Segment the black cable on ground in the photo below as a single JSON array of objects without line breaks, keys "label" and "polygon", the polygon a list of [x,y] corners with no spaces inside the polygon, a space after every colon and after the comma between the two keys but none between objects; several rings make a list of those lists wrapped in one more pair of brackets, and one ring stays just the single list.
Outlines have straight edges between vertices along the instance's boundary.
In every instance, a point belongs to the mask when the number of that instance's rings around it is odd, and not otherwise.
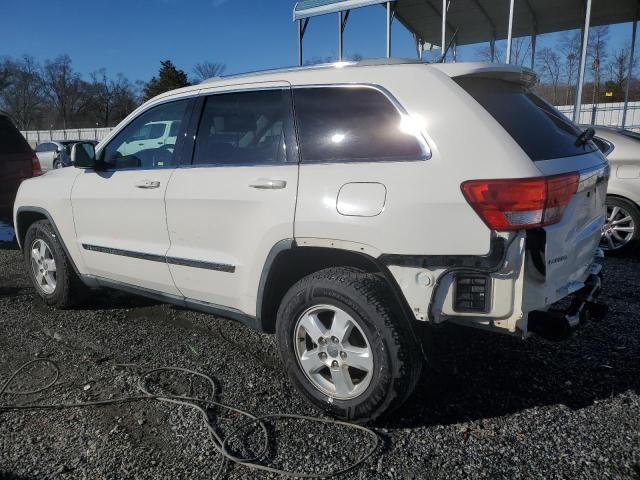
[{"label": "black cable on ground", "polygon": [[[372,456],[380,444],[379,436],[371,429],[342,421],[292,414],[276,414],[257,416],[237,408],[216,401],[216,388],[213,378],[200,372],[180,367],[161,367],[142,372],[138,378],[138,388],[142,395],[77,403],[41,405],[0,405],[0,411],[17,410],[53,410],[117,404],[148,400],[154,400],[186,406],[200,412],[203,422],[211,437],[214,448],[222,458],[219,468],[213,479],[218,479],[229,462],[255,470],[269,472],[291,477],[314,479],[335,477],[346,473],[355,469]],[[362,432],[372,439],[372,446],[358,460],[339,470],[323,473],[308,473],[283,470],[258,463],[266,454],[271,444],[265,420],[291,419],[322,424],[335,425]],[[5,394],[18,395],[31,395],[45,391],[53,386],[59,378],[60,372],[58,365],[52,360],[39,358],[25,363],[12,373],[0,388],[0,397]],[[207,399],[173,395],[157,395],[150,392],[147,386],[148,377],[156,373],[169,371],[183,373],[200,377],[210,385],[211,391]],[[13,391],[7,388],[27,368],[38,363],[43,363],[53,369],[54,373],[53,379],[43,386],[33,390]],[[229,441],[237,437],[251,425],[259,426],[263,437],[261,450],[252,457],[239,457],[232,454],[229,449]],[[216,407],[237,413],[247,419],[224,438],[217,432],[209,419],[206,409],[210,409]]]}]

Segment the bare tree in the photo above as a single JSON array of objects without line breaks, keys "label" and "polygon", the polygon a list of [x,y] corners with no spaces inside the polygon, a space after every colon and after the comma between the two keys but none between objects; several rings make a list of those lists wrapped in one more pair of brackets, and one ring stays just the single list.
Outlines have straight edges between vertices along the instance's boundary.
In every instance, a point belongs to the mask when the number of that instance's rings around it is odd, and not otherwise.
[{"label": "bare tree", "polygon": [[8,85],[4,90],[4,107],[12,115],[21,129],[28,129],[33,125],[34,121],[45,101],[44,92],[44,85],[42,80],[40,67],[33,57],[26,55],[19,59],[14,61],[7,61],[5,67],[8,72]]},{"label": "bare tree", "polygon": [[323,57],[317,56],[311,58],[304,61],[304,65],[306,66],[324,64],[328,63],[332,63],[335,61],[335,57],[329,56]]},{"label": "bare tree", "polygon": [[602,68],[608,56],[607,47],[609,29],[608,25],[590,28],[589,35],[588,56],[591,62],[591,67],[593,78],[593,86],[592,103],[598,103],[600,94]]},{"label": "bare tree", "polygon": [[562,62],[559,55],[553,50],[549,48],[542,48],[538,54],[537,58],[542,70],[544,80],[548,81],[553,86],[553,96],[552,103],[557,106],[559,99],[559,95],[560,77],[562,69]]},{"label": "bare tree", "polygon": [[490,62],[495,61],[499,62],[501,58],[504,58],[504,53],[502,49],[496,44],[494,48],[494,54],[492,58],[492,53],[491,46],[492,45],[488,44],[476,50],[476,55],[480,61]]},{"label": "bare tree", "polygon": [[206,61],[201,63],[197,63],[193,68],[193,72],[195,76],[195,82],[198,83],[203,81],[209,78],[217,77],[222,75],[226,69],[226,65],[219,63],[215,63]]},{"label": "bare tree", "polygon": [[[518,65],[523,65],[528,58],[530,58],[531,43],[529,38],[525,37],[517,37],[512,39],[511,60],[511,64]],[[488,44],[476,50],[476,56],[482,61],[506,62],[506,42],[504,46],[496,42],[494,49],[494,55],[492,59],[491,46],[492,45]]]},{"label": "bare tree", "polygon": [[[9,86],[10,82],[10,76],[11,60],[8,58],[0,60],[0,94],[2,94],[3,90]],[[0,99],[1,101],[1,96]]]},{"label": "bare tree", "polygon": [[564,34],[560,42],[560,50],[564,58],[565,82],[566,83],[565,98],[564,103],[569,104],[573,102],[573,95],[574,87],[577,82],[577,74],[579,69],[581,41],[581,35],[579,31],[575,31],[573,32]]},{"label": "bare tree", "polygon": [[624,47],[619,49],[615,52],[612,60],[609,65],[609,80],[621,90],[623,90],[627,79],[629,55],[630,51],[628,47]]},{"label": "bare tree", "polygon": [[62,122],[62,127],[66,129],[69,125],[69,121],[84,108],[86,104],[85,85],[78,73],[74,72],[71,65],[72,61],[68,55],[62,55],[51,61],[46,61],[44,68],[44,80],[47,94],[56,110],[54,118],[61,118]]},{"label": "bare tree", "polygon": [[511,63],[515,65],[523,65],[529,56],[530,58],[531,42],[528,37],[517,37],[512,39],[511,59]]}]

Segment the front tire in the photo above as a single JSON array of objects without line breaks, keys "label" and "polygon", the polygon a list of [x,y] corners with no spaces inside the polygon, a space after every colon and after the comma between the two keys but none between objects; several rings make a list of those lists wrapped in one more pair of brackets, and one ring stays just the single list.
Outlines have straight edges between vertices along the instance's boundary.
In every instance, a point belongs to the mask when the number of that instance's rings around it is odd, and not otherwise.
[{"label": "front tire", "polygon": [[66,255],[58,237],[50,224],[47,220],[42,220],[33,223],[27,231],[24,244],[24,261],[31,280],[37,293],[44,303],[50,306],[61,309],[69,308],[78,302],[84,295],[86,288],[74,271]]},{"label": "front tire", "polygon": [[352,268],[331,268],[314,273],[297,282],[286,294],[279,308],[276,329],[280,357],[293,384],[314,407],[342,420],[366,423],[374,421],[400,407],[414,390],[422,368],[422,359],[419,346],[411,332],[409,322],[397,304],[386,283],[377,275]]},{"label": "front tire", "polygon": [[634,203],[621,197],[609,196],[606,200],[606,219],[603,229],[600,247],[609,254],[621,254],[627,251],[636,244],[640,237],[640,211]]}]

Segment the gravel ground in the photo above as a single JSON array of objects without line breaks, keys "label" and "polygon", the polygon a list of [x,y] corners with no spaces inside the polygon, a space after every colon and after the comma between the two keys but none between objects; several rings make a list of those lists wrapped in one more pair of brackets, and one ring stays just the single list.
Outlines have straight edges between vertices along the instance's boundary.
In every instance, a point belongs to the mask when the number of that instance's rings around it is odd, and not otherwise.
[{"label": "gravel ground", "polygon": [[[566,342],[554,343],[537,338],[525,340],[451,327],[437,332],[433,348],[438,367],[426,370],[414,396],[398,415],[375,427],[383,444],[363,466],[343,477],[356,479],[405,478],[443,479],[458,478],[640,479],[640,257],[608,258],[605,271],[609,280],[603,297],[611,309],[605,320],[589,323]],[[7,244],[0,246],[0,384],[21,364],[38,356],[55,360],[60,366],[61,378],[43,402],[76,402],[135,394],[138,369],[170,365],[194,369],[216,377],[220,401],[259,414],[281,413],[314,414],[291,387],[280,367],[273,338],[250,331],[237,323],[110,291],[98,291],[88,308],[55,312],[37,300],[26,276],[19,252]],[[68,478],[89,479],[153,478],[212,478],[220,463],[198,414],[188,408],[151,401],[59,411],[0,412],[0,479]],[[274,440],[269,452],[270,465],[309,472],[331,470],[344,466],[371,445],[366,436],[343,428],[279,420],[268,425]],[[180,377],[166,379],[177,393],[205,393],[203,384]],[[222,476],[229,479],[280,478],[231,465]],[[228,433],[237,416],[221,412],[220,429]],[[18,403],[34,397],[3,396],[0,403]],[[50,373],[35,367],[31,380],[45,380]],[[24,378],[11,386],[15,389],[36,385]],[[140,367],[118,367],[114,364],[135,364]]]}]

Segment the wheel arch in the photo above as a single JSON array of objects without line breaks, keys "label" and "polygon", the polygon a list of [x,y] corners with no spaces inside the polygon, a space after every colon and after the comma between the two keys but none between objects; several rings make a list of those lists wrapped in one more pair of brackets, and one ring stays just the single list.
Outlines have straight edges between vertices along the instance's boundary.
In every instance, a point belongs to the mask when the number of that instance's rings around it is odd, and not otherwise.
[{"label": "wheel arch", "polygon": [[640,212],[640,205],[638,202],[631,198],[627,195],[615,191],[614,193],[607,192],[607,198],[612,197],[620,199],[625,200],[635,205],[639,212]]},{"label": "wheel arch", "polygon": [[41,220],[47,220],[51,225],[56,236],[57,236],[66,256],[74,271],[83,281],[88,284],[92,283],[83,276],[78,269],[73,258],[70,254],[57,226],[51,215],[46,209],[39,207],[24,206],[17,209],[15,219],[15,226],[16,240],[20,249],[24,251],[25,246],[24,241],[27,232],[30,226],[34,223]]},{"label": "wheel arch", "polygon": [[262,271],[260,279],[256,309],[258,321],[262,331],[269,333],[274,333],[278,308],[286,292],[298,281],[308,275],[327,268],[338,267],[352,267],[380,275],[390,287],[400,307],[408,318],[411,318],[411,310],[398,284],[386,266],[368,254],[340,248],[313,246],[300,246],[293,240],[284,240],[275,244],[268,256]]}]

